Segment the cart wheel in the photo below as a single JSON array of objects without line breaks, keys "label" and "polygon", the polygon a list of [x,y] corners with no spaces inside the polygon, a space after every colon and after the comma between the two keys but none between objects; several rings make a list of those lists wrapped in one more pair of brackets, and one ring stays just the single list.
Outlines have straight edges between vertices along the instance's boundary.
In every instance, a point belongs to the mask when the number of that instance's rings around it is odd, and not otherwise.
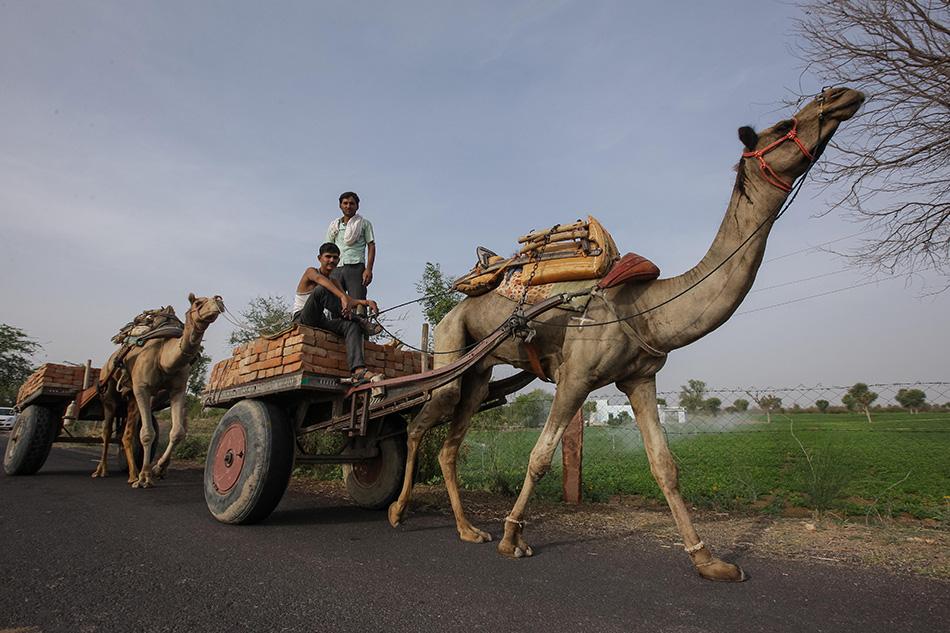
[{"label": "cart wheel", "polygon": [[8,440],[3,462],[4,470],[7,475],[30,475],[35,473],[42,467],[46,460],[59,429],[59,421],[55,419],[53,413],[49,408],[37,405],[31,405],[18,415]]},{"label": "cart wheel", "polygon": [[373,459],[350,464],[344,464],[342,468],[344,481],[350,497],[361,507],[374,510],[385,509],[398,497],[402,487],[405,471],[406,456],[407,452],[405,435],[395,435],[379,441],[379,455]]},{"label": "cart wheel", "polygon": [[283,413],[274,406],[258,400],[243,400],[233,406],[222,418],[214,433],[208,450],[204,478],[205,499],[210,512],[220,522],[234,524],[250,524],[265,519],[278,504],[287,486],[293,465],[293,439],[291,430]]}]

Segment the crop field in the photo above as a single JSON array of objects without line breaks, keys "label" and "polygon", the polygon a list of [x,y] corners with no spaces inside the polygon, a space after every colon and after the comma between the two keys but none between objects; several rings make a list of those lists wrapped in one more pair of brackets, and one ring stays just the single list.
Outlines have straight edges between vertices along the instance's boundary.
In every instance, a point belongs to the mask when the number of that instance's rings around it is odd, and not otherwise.
[{"label": "crop field", "polygon": [[[914,415],[903,412],[876,412],[870,425],[863,414],[773,414],[770,424],[761,414],[691,420],[689,427],[666,426],[668,441],[679,466],[680,487],[689,504],[733,510],[743,509],[779,513],[795,507],[877,517],[902,515],[945,522],[950,519],[950,413],[924,412]],[[631,495],[662,502],[663,496],[652,477],[637,429],[632,424],[619,427],[586,427],[584,435],[583,483],[586,500],[602,501],[614,495]],[[531,448],[539,435],[539,429],[492,431],[475,429],[467,436],[460,476],[463,486],[512,494],[521,488]],[[558,451],[551,471],[538,486],[539,495],[555,500],[561,493],[561,457]]]}]

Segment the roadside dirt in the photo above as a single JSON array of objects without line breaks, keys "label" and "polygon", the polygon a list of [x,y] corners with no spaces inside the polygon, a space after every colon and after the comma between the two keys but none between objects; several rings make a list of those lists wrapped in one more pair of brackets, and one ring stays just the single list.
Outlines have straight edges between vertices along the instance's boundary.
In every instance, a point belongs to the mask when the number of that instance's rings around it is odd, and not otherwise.
[{"label": "roadside dirt", "polygon": [[[950,532],[916,521],[906,519],[866,522],[826,515],[820,518],[813,515],[799,518],[737,515],[693,509],[692,516],[703,539],[717,555],[726,558],[745,552],[763,558],[821,561],[833,565],[873,567],[900,574],[911,574],[950,581]],[[594,537],[647,537],[655,540],[662,548],[680,548],[682,544],[668,509],[646,509],[635,501],[619,499],[610,503],[570,505],[548,502],[534,502],[529,506],[528,539],[532,530],[547,530]],[[465,491],[463,498],[469,518],[481,527],[497,534],[514,500],[489,493]],[[451,508],[443,487],[416,485],[411,509],[417,512],[432,512],[451,515]],[[294,490],[336,497],[348,503],[347,493],[341,483],[294,479],[291,486]]]}]

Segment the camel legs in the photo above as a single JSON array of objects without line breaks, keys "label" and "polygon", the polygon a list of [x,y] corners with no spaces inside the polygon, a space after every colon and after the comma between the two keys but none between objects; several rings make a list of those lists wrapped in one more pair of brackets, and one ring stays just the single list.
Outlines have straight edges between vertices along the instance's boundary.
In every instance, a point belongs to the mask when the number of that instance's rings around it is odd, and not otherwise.
[{"label": "camel legs", "polygon": [[150,488],[154,483],[151,468],[151,444],[156,439],[151,414],[151,406],[152,396],[146,387],[133,387],[133,391],[138,408],[141,422],[140,437],[143,450],[143,457],[138,479],[132,484],[132,488]]},{"label": "camel legs", "polygon": [[480,543],[493,540],[490,534],[473,526],[465,516],[460,497],[457,476],[457,458],[460,445],[468,431],[473,416],[487,395],[491,373],[491,369],[480,372],[473,370],[463,376],[461,397],[455,411],[445,440],[439,454],[439,461],[448,495],[450,500],[461,540],[468,542]]},{"label": "camel legs", "polygon": [[587,386],[580,381],[565,377],[558,383],[551,410],[540,435],[531,453],[524,483],[517,500],[505,521],[504,536],[498,546],[498,550],[502,555],[513,558],[533,555],[533,550],[523,539],[524,519],[525,509],[536,484],[549,470],[554,453],[565,429],[574,415],[582,405],[590,390]]},{"label": "camel legs", "polygon": [[103,414],[103,424],[101,432],[102,441],[103,441],[100,461],[91,476],[94,477],[108,477],[108,472],[107,465],[109,445],[111,440],[112,429],[115,419],[115,402],[107,398],[102,398]]},{"label": "camel legs", "polygon": [[128,468],[128,478],[127,483],[133,484],[138,480],[139,470],[135,455],[135,450],[136,434],[139,430],[140,420],[137,403],[133,402],[129,402],[122,440],[123,448]]},{"label": "camel legs", "polygon": [[419,446],[426,432],[440,421],[446,418],[456,405],[459,399],[460,385],[461,380],[456,380],[433,391],[432,398],[412,420],[409,424],[407,436],[407,455],[403,486],[399,496],[390,506],[388,510],[388,518],[391,525],[396,528],[403,519],[411,496],[413,477]]},{"label": "camel legs", "polygon": [[185,390],[182,389],[172,394],[170,399],[171,413],[171,427],[169,435],[169,442],[164,452],[152,469],[152,474],[159,478],[164,478],[165,473],[171,458],[173,451],[178,444],[183,440],[187,433],[186,404]]},{"label": "camel legs", "polygon": [[650,378],[617,384],[627,394],[636,417],[636,421],[641,433],[652,474],[665,496],[687,551],[700,575],[706,579],[726,581],[741,581],[746,578],[740,568],[715,558],[699,537],[693,526],[685,503],[679,491],[677,467],[668,446],[665,435],[659,421],[657,408],[655,378]]}]

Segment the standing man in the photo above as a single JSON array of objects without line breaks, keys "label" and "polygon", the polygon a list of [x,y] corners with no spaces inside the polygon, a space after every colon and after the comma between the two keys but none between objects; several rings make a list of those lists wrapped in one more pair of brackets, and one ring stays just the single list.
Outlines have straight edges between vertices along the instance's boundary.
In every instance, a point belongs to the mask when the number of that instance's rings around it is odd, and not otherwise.
[{"label": "standing man", "polygon": [[347,191],[340,195],[338,203],[343,216],[331,222],[326,233],[326,241],[336,244],[341,251],[340,266],[333,271],[332,278],[338,281],[347,294],[354,299],[361,300],[367,299],[367,287],[372,281],[376,254],[375,239],[372,224],[359,213],[359,196],[354,192]]}]

